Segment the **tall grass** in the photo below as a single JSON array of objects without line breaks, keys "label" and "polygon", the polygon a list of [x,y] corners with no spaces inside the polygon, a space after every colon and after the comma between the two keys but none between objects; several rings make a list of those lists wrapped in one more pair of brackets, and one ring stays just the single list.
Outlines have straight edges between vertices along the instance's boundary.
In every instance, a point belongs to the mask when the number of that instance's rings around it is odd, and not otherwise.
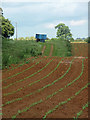
[{"label": "tall grass", "polygon": [[[55,38],[51,39],[51,40],[46,42],[45,45],[46,43],[46,49],[48,50],[44,50],[47,51],[43,54],[47,55],[46,54],[50,55],[49,54],[51,46],[52,43],[53,47],[53,51],[52,56],[66,57],[71,56],[72,56],[71,51],[72,48],[70,42],[66,40],[58,39],[60,38],[56,39],[58,38]],[[48,49],[47,48],[48,46]]]},{"label": "tall grass", "polygon": [[26,58],[33,56],[36,56],[41,55],[41,46],[37,43],[34,41],[23,41],[19,40],[21,41],[9,40],[3,39],[2,42],[2,68],[8,67],[12,64],[17,64],[21,62],[26,61]]},{"label": "tall grass", "polygon": [[45,43],[38,42],[38,44],[36,41],[32,40],[19,40],[15,41],[17,40],[12,40],[8,39],[8,40],[3,38],[2,41],[2,68],[9,68],[9,66],[11,66],[13,64],[18,64],[18,63],[26,61],[26,59],[31,57],[31,56],[35,57],[36,56],[42,55],[42,52],[41,52],[44,45],[46,45],[46,47],[45,51],[43,55],[45,56],[49,56],[50,51],[51,47],[51,44],[53,44],[53,51],[52,56],[57,56],[64,57],[71,56],[71,46],[69,41],[57,39],[58,38],[54,38],[50,40],[45,42]]}]

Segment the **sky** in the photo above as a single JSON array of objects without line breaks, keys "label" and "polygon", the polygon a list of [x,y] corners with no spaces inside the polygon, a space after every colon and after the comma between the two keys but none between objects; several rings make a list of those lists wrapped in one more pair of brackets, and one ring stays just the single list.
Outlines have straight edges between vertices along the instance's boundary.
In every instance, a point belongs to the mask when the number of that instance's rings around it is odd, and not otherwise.
[{"label": "sky", "polygon": [[35,34],[39,33],[43,33],[47,34],[48,38],[55,38],[57,30],[56,31],[55,26],[59,24],[59,23],[63,23],[70,28],[73,38],[84,38],[88,37],[88,4],[89,0],[2,0],[0,6],[1,4],[2,10],[3,8],[4,17],[9,19],[15,28],[15,33],[13,37],[14,39],[16,36],[16,21],[17,23],[17,29],[18,37],[28,37],[35,36]]}]

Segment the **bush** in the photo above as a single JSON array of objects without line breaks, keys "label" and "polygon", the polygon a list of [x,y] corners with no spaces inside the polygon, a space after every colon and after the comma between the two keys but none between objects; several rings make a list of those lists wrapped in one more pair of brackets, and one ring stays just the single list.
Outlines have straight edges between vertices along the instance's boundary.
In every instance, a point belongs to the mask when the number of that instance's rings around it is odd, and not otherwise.
[{"label": "bush", "polygon": [[24,51],[20,51],[20,53],[19,51],[17,57],[21,59],[25,58],[24,57]]},{"label": "bush", "polygon": [[65,40],[66,44],[66,46],[69,52],[71,52],[72,48],[72,47],[69,41],[67,40]]},{"label": "bush", "polygon": [[35,56],[42,55],[42,53],[38,51],[39,50],[35,48],[31,48],[30,52],[31,56]]},{"label": "bush", "polygon": [[90,43],[90,37],[88,37],[87,42]]},{"label": "bush", "polygon": [[23,40],[18,41],[9,39],[7,39],[3,37],[2,42],[2,54],[3,52],[2,60],[2,64],[3,68],[8,67],[12,64],[17,64],[26,60],[26,58],[30,58],[31,56],[35,56],[42,55],[41,51],[41,47],[40,44],[36,43],[37,42],[30,40],[32,41],[24,41],[26,40],[22,41]]},{"label": "bush", "polygon": [[9,65],[9,61],[10,55],[7,53],[8,54],[4,53],[6,54],[2,54],[2,63],[4,66],[8,66]]}]

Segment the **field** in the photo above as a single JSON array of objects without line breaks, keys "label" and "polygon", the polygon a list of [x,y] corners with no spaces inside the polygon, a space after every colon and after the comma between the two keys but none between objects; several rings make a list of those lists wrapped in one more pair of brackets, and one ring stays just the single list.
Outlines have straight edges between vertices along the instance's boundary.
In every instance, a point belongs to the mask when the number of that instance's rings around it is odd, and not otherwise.
[{"label": "field", "polygon": [[72,54],[75,56],[85,56],[83,57],[88,56],[88,51],[89,45],[86,43],[79,43],[75,42],[77,43],[71,43],[72,45]]},{"label": "field", "polygon": [[[56,49],[54,45],[52,43],[50,48],[49,46],[43,45],[42,50],[43,56],[36,59],[34,57],[30,57],[29,62],[26,63],[22,65],[12,67],[14,68],[7,69],[4,69],[2,73],[2,101],[3,103],[1,107],[2,107],[2,114],[3,118],[43,118],[41,119],[50,118],[70,118],[74,119],[81,118],[88,118],[88,84],[89,86],[88,79],[88,50],[87,48],[88,44],[76,44],[72,43],[72,52],[73,56],[69,57],[64,57],[56,56],[52,55],[55,54],[54,51]],[[50,49],[48,55],[49,56],[45,56],[45,50],[49,48]]]},{"label": "field", "polygon": [[[38,42],[38,43],[34,40],[19,40],[21,41],[9,40],[3,39],[2,42],[2,67],[3,69],[8,68],[13,64],[19,64],[21,61],[21,63],[26,61],[28,57],[29,58],[33,56],[34,57],[42,56],[40,55],[47,56],[55,56],[64,57],[71,56],[71,50],[70,52],[71,48],[68,46],[67,46],[68,44],[69,43],[63,40],[55,39],[48,41],[44,42],[46,43]],[[53,53],[51,50],[52,47]],[[68,52],[68,48],[70,49]],[[44,53],[43,51],[44,49]]]}]

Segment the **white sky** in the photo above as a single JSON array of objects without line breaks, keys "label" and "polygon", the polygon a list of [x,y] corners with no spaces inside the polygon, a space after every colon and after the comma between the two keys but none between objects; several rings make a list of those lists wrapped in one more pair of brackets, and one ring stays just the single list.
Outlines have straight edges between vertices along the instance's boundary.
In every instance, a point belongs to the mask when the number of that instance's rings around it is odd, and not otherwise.
[{"label": "white sky", "polygon": [[[88,0],[2,0],[2,6],[5,18],[7,18],[10,20],[15,27],[15,22],[17,22],[18,28],[18,37],[34,36],[37,33],[47,33],[48,37],[53,38],[51,37],[56,37],[56,33],[55,26],[60,23],[62,22],[66,24],[70,28],[74,38],[81,37],[87,37],[88,35]],[[15,38],[15,35],[14,36]]]},{"label": "white sky", "polygon": [[4,2],[89,2],[89,0],[1,0]]}]

